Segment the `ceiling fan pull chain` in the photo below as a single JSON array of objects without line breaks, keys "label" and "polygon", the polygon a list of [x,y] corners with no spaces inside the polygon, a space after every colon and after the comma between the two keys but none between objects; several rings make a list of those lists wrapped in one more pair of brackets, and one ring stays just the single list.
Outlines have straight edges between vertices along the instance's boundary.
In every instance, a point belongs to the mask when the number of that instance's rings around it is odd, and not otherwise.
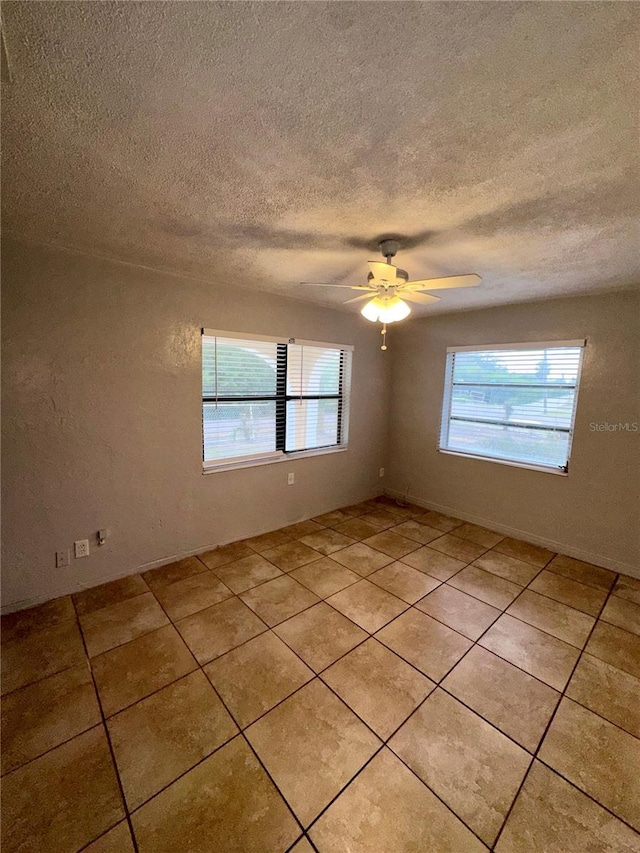
[{"label": "ceiling fan pull chain", "polygon": [[386,341],[386,334],[387,332],[386,323],[384,323],[382,328],[381,333],[383,336],[383,342],[381,346],[381,350],[385,351],[387,350]]}]

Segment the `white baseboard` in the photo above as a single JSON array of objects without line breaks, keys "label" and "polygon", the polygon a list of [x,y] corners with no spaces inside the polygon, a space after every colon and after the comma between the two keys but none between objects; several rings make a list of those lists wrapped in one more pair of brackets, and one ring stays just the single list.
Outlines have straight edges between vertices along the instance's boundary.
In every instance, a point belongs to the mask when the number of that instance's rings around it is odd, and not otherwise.
[{"label": "white baseboard", "polygon": [[513,538],[519,539],[580,560],[623,574],[640,579],[640,567],[612,559],[604,555],[576,548],[569,544],[545,538],[529,531],[508,526],[491,519],[462,512],[455,508],[438,504],[410,494],[392,489],[385,489],[385,494],[400,500],[406,501],[421,507],[486,527]]},{"label": "white baseboard", "polygon": [[[9,603],[0,607],[0,614],[5,615],[20,610],[27,609],[63,596],[77,593],[81,591],[132,575],[137,574],[221,547],[234,542],[272,532],[275,528],[261,528],[244,535],[240,539],[234,538],[214,543],[202,545],[190,550],[144,563],[135,567],[131,567],[116,574],[108,574],[88,582],[70,582],[53,591],[35,597]],[[306,517],[292,521],[285,521],[278,529],[308,519]],[[330,509],[325,509],[313,514],[317,516],[337,509],[333,505]],[[381,492],[375,494],[353,502],[358,503],[377,497]]]}]

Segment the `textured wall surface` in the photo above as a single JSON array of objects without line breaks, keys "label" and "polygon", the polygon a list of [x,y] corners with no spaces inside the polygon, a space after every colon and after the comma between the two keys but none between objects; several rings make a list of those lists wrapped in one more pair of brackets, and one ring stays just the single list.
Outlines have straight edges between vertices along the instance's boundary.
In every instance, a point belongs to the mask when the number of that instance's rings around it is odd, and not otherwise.
[{"label": "textured wall surface", "polygon": [[[590,423],[640,423],[640,299],[635,293],[561,300],[462,313],[414,322],[399,328],[391,355],[393,360],[390,411],[389,476],[387,486],[448,512],[543,544],[547,543],[565,552],[640,577],[640,431],[591,431]],[[447,346],[536,341],[571,340],[587,337],[569,473],[567,477],[438,453],[438,448]]]},{"label": "textured wall surface", "polygon": [[[265,294],[225,289],[11,241],[3,247],[3,608],[40,600],[132,572],[142,565],[248,536],[379,494],[378,467],[385,465],[387,361],[379,349],[379,331],[362,318]],[[200,330],[201,326],[354,344],[349,451],[227,472],[201,474],[201,379]],[[91,557],[72,561],[69,568],[55,569],[55,550],[72,547],[74,539],[90,538],[100,528],[110,529],[106,546],[91,546]],[[295,471],[296,485],[287,487],[287,471]]]},{"label": "textured wall surface", "polygon": [[299,281],[349,280],[361,284],[378,235],[394,231],[419,239],[397,259],[415,278],[470,272],[484,276],[481,288],[447,292],[435,306],[415,307],[417,314],[627,287],[640,282],[637,222],[640,211],[638,128],[640,3],[460,2],[107,2],[4,2],[3,21],[14,82],[3,86],[3,202],[5,231],[217,282],[223,280],[338,306],[350,292],[299,287]]}]

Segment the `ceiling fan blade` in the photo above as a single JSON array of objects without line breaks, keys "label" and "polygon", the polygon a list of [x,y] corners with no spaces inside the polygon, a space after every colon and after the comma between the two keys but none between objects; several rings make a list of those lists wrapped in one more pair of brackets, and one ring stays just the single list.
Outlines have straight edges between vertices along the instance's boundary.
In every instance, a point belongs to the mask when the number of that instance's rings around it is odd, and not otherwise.
[{"label": "ceiling fan blade", "polygon": [[440,297],[430,295],[417,292],[411,292],[407,293],[403,291],[398,292],[399,297],[405,301],[423,304],[429,304],[436,301],[440,301]]},{"label": "ceiling fan blade", "polygon": [[361,295],[360,295],[353,298],[345,301],[344,304],[348,304],[368,299],[373,298],[374,294],[373,292]]},{"label": "ceiling fan blade", "polygon": [[397,277],[397,267],[393,265],[382,262],[373,261],[369,261],[368,264],[370,270],[373,276],[373,281],[377,283],[387,282],[390,284],[395,284]]},{"label": "ceiling fan blade", "polygon": [[481,277],[475,274],[466,274],[464,275],[450,276],[438,278],[417,280],[407,282],[404,287],[413,290],[427,290],[468,287],[479,285],[482,281]]},{"label": "ceiling fan blade", "polygon": [[351,285],[334,283],[324,282],[300,282],[301,285],[306,286],[313,286],[334,287],[351,289],[372,291],[376,288],[372,288],[366,285]]}]

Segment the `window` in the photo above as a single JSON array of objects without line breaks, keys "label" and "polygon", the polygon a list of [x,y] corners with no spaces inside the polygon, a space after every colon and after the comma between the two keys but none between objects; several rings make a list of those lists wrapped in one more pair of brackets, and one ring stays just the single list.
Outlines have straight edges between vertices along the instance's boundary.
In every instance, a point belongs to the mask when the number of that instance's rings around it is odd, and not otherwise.
[{"label": "window", "polygon": [[258,336],[246,337],[241,334],[203,330],[202,345],[203,407],[203,462],[206,469],[278,460],[286,454],[346,448],[351,347],[292,339],[288,341]]},{"label": "window", "polygon": [[453,347],[447,349],[444,401],[439,449],[442,451],[556,472],[567,472],[570,454],[584,341],[549,342],[478,347]]}]

